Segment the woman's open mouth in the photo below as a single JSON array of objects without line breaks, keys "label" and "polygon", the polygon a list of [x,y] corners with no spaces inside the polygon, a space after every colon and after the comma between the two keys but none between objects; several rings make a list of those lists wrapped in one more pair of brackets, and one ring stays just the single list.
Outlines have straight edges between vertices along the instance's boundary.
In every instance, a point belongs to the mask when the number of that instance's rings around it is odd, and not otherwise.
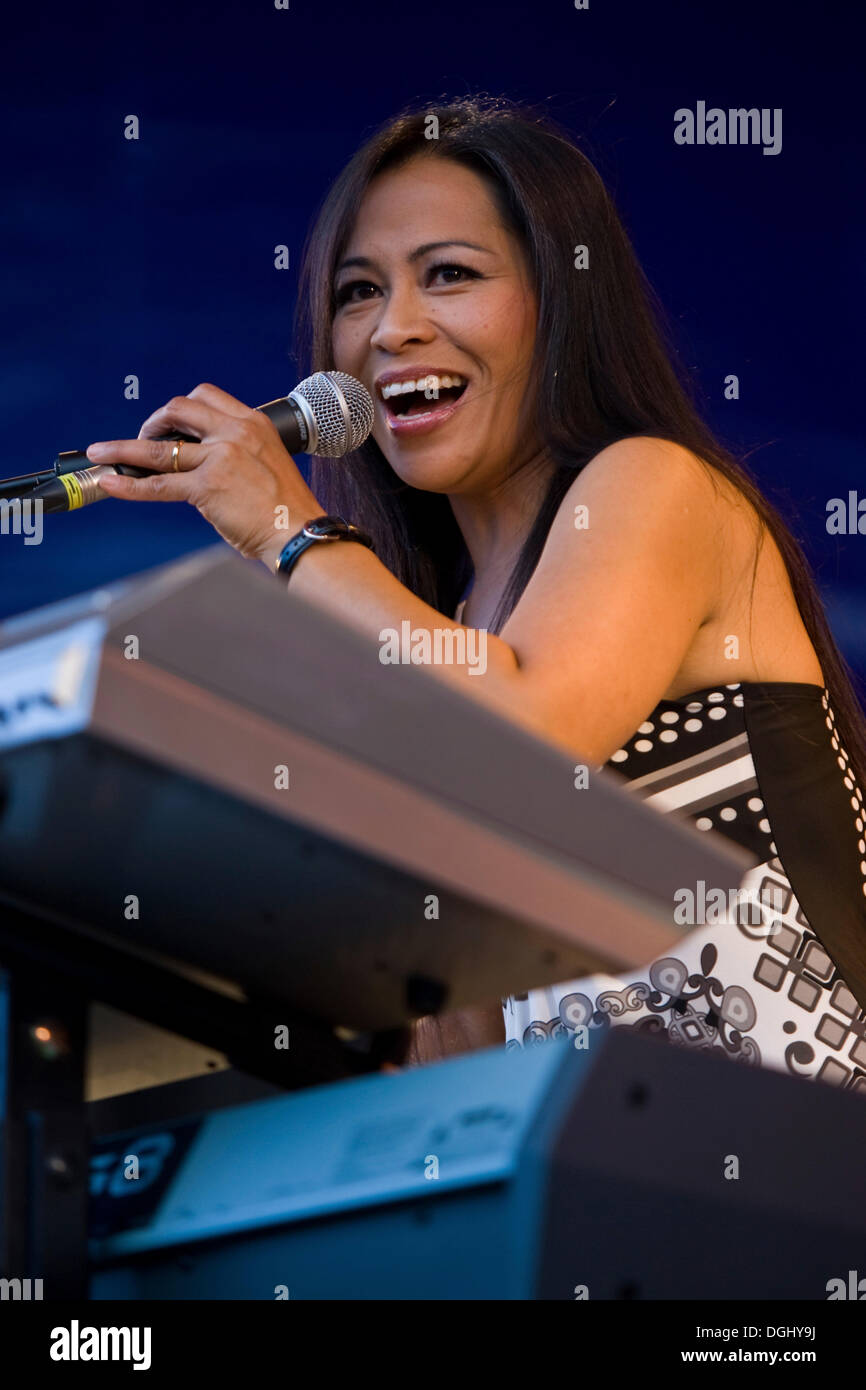
[{"label": "woman's open mouth", "polygon": [[392,433],[400,435],[412,435],[426,432],[449,419],[467,390],[468,383],[465,377],[455,374],[431,374],[418,378],[386,383],[379,388],[379,395],[384,405],[386,419]]}]

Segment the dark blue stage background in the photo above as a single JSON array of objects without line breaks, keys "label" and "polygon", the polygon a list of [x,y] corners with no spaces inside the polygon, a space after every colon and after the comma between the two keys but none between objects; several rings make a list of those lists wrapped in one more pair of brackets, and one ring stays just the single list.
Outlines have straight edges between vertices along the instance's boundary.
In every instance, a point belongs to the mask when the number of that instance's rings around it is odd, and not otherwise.
[{"label": "dark blue stage background", "polygon": [[[287,391],[302,372],[291,356],[291,318],[304,233],[326,187],[364,134],[407,102],[482,90],[548,103],[552,114],[580,136],[612,188],[641,257],[672,318],[716,429],[749,458],[758,478],[807,543],[838,639],[854,667],[866,677],[866,536],[826,534],[826,502],[866,485],[859,435],[863,366],[862,43],[852,2],[797,6],[769,0],[733,0],[712,6],[689,0],[594,0],[581,12],[568,0],[506,5],[439,0],[432,6],[379,1],[340,8],[315,0],[291,0],[287,11],[266,0],[75,6],[48,1],[5,16],[2,62],[3,196],[2,475],[37,470],[61,449],[82,448],[95,439],[135,435],[143,418],[166,399],[209,379],[253,405]],[[0,617],[168,560],[216,539],[200,516],[185,505],[134,505],[111,501],[70,516],[46,517],[44,545],[25,547],[22,536],[0,536]],[[760,146],[678,146],[674,141],[674,111],[701,102],[720,107],[783,108],[783,150],[765,156]],[[724,377],[734,372],[740,379],[740,400],[724,400]],[[290,269],[274,269],[274,246],[290,247]],[[140,378],[140,400],[124,400],[124,378]],[[140,139],[124,139],[126,116],[139,117]]]}]

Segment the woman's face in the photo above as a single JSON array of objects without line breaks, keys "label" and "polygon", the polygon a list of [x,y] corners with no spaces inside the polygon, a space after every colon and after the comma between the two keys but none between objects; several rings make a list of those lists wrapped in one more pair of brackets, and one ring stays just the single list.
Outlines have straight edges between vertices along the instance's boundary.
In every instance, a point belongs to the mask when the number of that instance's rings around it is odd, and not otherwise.
[{"label": "woman's face", "polygon": [[[334,365],[365,383],[375,402],[373,436],[396,473],[415,488],[442,493],[485,494],[498,486],[537,451],[536,441],[520,436],[519,407],[527,393],[538,311],[521,245],[505,226],[483,178],[448,158],[421,156],[374,179],[366,193],[336,278],[337,309],[333,327]],[[394,390],[413,381],[414,391]]]}]

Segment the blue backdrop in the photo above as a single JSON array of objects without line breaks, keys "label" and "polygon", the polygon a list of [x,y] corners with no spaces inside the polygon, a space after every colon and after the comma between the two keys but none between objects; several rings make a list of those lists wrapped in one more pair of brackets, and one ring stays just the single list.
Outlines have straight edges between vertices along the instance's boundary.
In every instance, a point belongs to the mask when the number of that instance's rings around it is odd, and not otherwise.
[{"label": "blue backdrop", "polygon": [[[580,137],[610,184],[641,258],[678,331],[684,359],[695,370],[710,420],[727,442],[746,454],[760,482],[807,544],[839,643],[860,674],[866,674],[866,536],[827,534],[827,501],[866,484],[858,438],[862,369],[863,203],[860,183],[862,39],[851,3],[799,7],[770,0],[735,0],[709,7],[687,0],[594,0],[582,11],[570,0],[544,0],[508,7],[488,0],[412,5],[385,0],[343,8],[313,0],[195,3],[70,6],[49,1],[3,21],[3,354],[0,388],[3,476],[44,467],[60,449],[82,448],[95,439],[135,435],[144,417],[170,396],[209,379],[253,405],[287,391],[300,375],[292,355],[291,320],[301,247],[312,215],[334,175],[365,133],[407,102],[483,90],[548,104],[551,113]],[[71,515],[46,517],[44,544],[27,546],[19,535],[0,536],[0,617],[159,563],[216,539],[208,525],[188,506],[107,502]],[[765,156],[760,146],[683,146],[674,142],[674,111],[698,104],[782,109],[782,152]],[[133,373],[140,380],[140,400],[124,399],[124,380]],[[740,399],[724,399],[724,378],[739,376]],[[273,266],[277,244],[290,247],[289,270]],[[137,141],[123,135],[130,114],[141,123]]]}]

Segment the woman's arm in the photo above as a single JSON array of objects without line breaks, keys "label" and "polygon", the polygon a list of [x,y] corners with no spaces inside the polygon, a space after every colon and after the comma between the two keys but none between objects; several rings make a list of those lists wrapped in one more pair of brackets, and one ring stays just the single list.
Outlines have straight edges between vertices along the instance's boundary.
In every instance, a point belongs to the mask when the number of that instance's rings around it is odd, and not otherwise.
[{"label": "woman's arm", "polygon": [[[719,598],[725,508],[703,466],[683,448],[653,438],[618,442],[600,453],[578,476],[562,502],[536,570],[499,637],[487,634],[487,670],[480,676],[466,666],[436,665],[436,674],[538,734],[600,764],[628,739],[670,686],[699,628],[712,614]],[[406,589],[370,551],[352,543],[312,546],[300,559],[291,579],[292,590],[360,629],[378,649],[382,631],[408,621],[412,629],[471,631],[433,609]],[[269,559],[280,552],[276,543]]]}]

